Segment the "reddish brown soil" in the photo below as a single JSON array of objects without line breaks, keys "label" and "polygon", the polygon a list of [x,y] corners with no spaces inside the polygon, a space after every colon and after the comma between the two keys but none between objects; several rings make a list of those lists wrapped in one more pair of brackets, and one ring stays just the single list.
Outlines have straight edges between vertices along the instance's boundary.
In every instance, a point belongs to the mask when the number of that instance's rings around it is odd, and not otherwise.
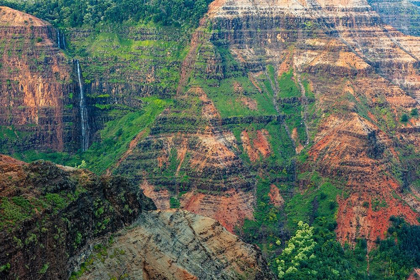
[{"label": "reddish brown soil", "polygon": [[190,192],[184,195],[181,200],[181,207],[184,209],[194,213],[210,217],[218,221],[229,231],[233,233],[235,226],[242,224],[245,219],[253,219],[253,210],[254,199],[253,194],[235,190],[224,192],[224,195],[216,195],[194,192]]},{"label": "reddish brown soil", "polygon": [[258,105],[256,101],[250,98],[246,97],[242,97],[240,100],[242,103],[244,105],[250,109],[250,110],[254,111],[258,110]]},{"label": "reddish brown soil", "polygon": [[280,193],[279,189],[273,184],[272,184],[270,188],[270,191],[268,195],[269,195],[270,201],[271,204],[277,207],[279,207],[283,206],[284,202],[284,200]]},{"label": "reddish brown soil", "polygon": [[257,130],[255,139],[251,140],[247,131],[243,131],[241,134],[241,138],[243,143],[243,146],[247,153],[251,161],[255,162],[256,161],[260,158],[260,154],[263,158],[267,158],[271,153],[271,148],[269,143],[267,139],[269,136],[269,134],[267,130],[263,129],[264,130]]}]

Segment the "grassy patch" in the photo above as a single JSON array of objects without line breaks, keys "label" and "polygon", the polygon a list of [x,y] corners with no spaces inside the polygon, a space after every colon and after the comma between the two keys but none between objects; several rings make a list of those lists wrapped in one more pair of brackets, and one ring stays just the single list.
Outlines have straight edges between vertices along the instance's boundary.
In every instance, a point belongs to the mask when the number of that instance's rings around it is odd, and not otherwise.
[{"label": "grassy patch", "polygon": [[131,112],[119,119],[108,122],[105,127],[101,132],[101,143],[95,143],[80,157],[87,162],[87,167],[98,173],[102,173],[113,164],[117,161],[117,160],[127,149],[129,144],[140,132],[144,131],[143,137],[147,136],[150,125],[154,122],[156,118],[165,108],[171,104],[171,100],[163,100],[154,97],[144,98],[143,101],[147,104],[141,111],[135,112]]},{"label": "grassy patch", "polygon": [[278,81],[279,85],[280,93],[279,97],[282,98],[301,97],[301,93],[296,83],[293,78],[294,78],[293,69],[290,69],[289,71],[282,74]]},{"label": "grassy patch", "polygon": [[342,194],[342,191],[331,183],[322,179],[323,182],[317,182],[317,179],[313,178],[308,190],[304,194],[297,193],[291,200],[287,202],[286,211],[288,219],[287,226],[293,231],[299,221],[303,221],[307,223],[319,217],[324,218],[330,223],[335,223],[335,214],[338,208],[336,200],[337,195]]}]

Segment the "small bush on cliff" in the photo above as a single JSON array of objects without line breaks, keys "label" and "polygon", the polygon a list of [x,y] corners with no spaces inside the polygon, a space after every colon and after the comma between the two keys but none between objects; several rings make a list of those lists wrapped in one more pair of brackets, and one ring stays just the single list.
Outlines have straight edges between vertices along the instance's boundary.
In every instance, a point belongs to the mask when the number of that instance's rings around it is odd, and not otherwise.
[{"label": "small bush on cliff", "polygon": [[401,122],[408,122],[409,118],[407,114],[403,114],[401,118]]},{"label": "small bush on cliff", "polygon": [[10,263],[7,263],[7,264],[0,266],[0,274],[1,272],[5,272],[9,271],[11,266]]},{"label": "small bush on cliff", "polygon": [[180,208],[180,202],[177,198],[171,197],[170,200],[170,208]]}]

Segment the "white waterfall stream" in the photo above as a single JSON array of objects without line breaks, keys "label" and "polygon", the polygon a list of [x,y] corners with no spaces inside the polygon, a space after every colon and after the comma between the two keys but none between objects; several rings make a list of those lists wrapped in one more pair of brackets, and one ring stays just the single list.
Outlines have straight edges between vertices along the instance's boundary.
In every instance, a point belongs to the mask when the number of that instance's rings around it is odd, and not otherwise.
[{"label": "white waterfall stream", "polygon": [[58,28],[57,31],[57,45],[60,50],[61,48],[61,43],[60,32]]},{"label": "white waterfall stream", "polygon": [[65,51],[66,47],[66,41],[65,34],[63,31],[62,36],[62,47]]},{"label": "white waterfall stream", "polygon": [[88,111],[86,105],[81,76],[81,72],[80,65],[78,60],[76,60],[77,73],[78,77],[78,81],[80,93],[80,104],[79,102],[80,110],[81,132],[81,148],[83,152],[87,150],[89,146],[89,132],[88,115]]}]

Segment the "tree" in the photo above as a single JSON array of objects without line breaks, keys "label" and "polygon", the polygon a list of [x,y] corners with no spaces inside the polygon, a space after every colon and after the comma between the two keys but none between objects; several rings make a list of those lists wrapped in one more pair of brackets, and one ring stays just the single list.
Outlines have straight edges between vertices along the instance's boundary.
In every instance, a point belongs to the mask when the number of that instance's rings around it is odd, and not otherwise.
[{"label": "tree", "polygon": [[314,249],[317,244],[314,240],[313,236],[313,232],[314,228],[305,223],[301,221],[298,224],[298,229],[295,234],[288,242],[286,247],[280,256],[276,261],[278,265],[278,277],[281,279],[288,278],[292,279],[296,279],[297,273],[301,274],[302,273],[315,275],[317,272],[308,268],[307,266],[308,262],[312,261],[316,258],[314,254]]}]

